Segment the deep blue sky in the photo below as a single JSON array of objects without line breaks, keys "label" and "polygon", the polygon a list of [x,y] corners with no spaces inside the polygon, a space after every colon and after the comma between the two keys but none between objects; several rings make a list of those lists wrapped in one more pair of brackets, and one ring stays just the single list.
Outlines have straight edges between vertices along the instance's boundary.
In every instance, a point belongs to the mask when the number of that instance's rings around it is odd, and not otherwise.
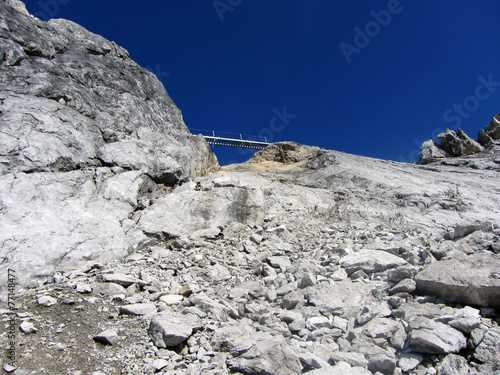
[{"label": "deep blue sky", "polygon": [[[496,0],[382,0],[333,1],[329,0],[161,0],[142,2],[126,0],[26,0],[28,11],[44,20],[49,17],[70,19],[126,48],[134,60],[156,73],[183,114],[186,124],[192,129],[204,129],[254,135],[268,135],[275,141],[291,140],[320,147],[391,160],[416,162],[421,142],[436,136],[440,129],[462,127],[473,139],[500,109],[500,2]],[[215,147],[221,164],[246,160],[250,155],[237,149]],[[284,106],[289,116],[283,124],[275,112],[283,114]],[[479,77],[495,82],[487,88]],[[359,36],[359,30],[369,33],[368,40]],[[340,43],[350,54],[343,53]]]}]

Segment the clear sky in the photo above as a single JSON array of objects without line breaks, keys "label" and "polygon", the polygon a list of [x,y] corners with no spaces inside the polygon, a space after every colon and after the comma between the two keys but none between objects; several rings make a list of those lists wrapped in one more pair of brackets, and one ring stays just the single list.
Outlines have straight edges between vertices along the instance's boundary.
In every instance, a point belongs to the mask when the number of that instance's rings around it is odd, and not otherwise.
[{"label": "clear sky", "polygon": [[[70,19],[126,48],[133,59],[159,76],[190,128],[264,136],[273,141],[292,141],[371,157],[416,163],[421,143],[448,127],[456,130],[459,126],[473,138],[500,110],[500,4],[497,0],[361,0],[345,1],[323,0],[152,0],[145,2],[125,0],[25,0],[28,10],[43,20],[50,18]],[[222,164],[249,159],[248,151],[220,147],[213,148]]]}]

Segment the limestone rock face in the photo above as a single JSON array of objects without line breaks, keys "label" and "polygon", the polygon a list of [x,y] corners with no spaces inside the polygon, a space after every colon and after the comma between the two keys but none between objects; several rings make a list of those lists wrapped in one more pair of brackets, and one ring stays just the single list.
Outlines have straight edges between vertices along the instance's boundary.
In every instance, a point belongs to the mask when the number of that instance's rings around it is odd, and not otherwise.
[{"label": "limestone rock face", "polygon": [[272,162],[287,163],[294,163],[304,161],[313,158],[319,149],[314,147],[306,146],[293,142],[283,142],[270,145],[270,146],[256,153],[249,163],[259,163],[268,161]]},{"label": "limestone rock face", "polygon": [[27,284],[33,276],[46,277],[60,267],[72,267],[84,261],[108,260],[125,255],[144,238],[144,234],[132,228],[135,223],[128,219],[129,214],[144,205],[151,197],[157,183],[174,184],[193,178],[217,167],[217,160],[202,137],[191,135],[183,122],[181,114],[155,76],[132,61],[126,50],[70,21],[60,19],[43,22],[30,16],[19,0],[0,1],[0,174],[1,208],[0,215],[3,267],[8,263],[24,275],[22,282]]},{"label": "limestone rock face", "polygon": [[126,50],[70,21],[59,19],[46,23],[33,18],[2,2],[0,15],[3,26],[0,31],[2,60],[0,82],[0,99],[2,103],[2,140],[0,152],[3,172],[67,171],[92,166],[115,166],[137,170],[147,174],[157,182],[174,182],[185,180],[213,167],[215,160],[207,160],[208,146],[188,133],[179,111],[155,76],[132,61]]},{"label": "limestone rock face", "polygon": [[[421,166],[362,157],[288,142],[269,146],[248,162],[208,171],[217,164],[203,139],[189,135],[179,113],[155,78],[131,61],[124,50],[68,21],[59,20],[43,23],[20,12],[17,0],[0,1],[0,244],[0,271],[9,278],[0,287],[14,291],[15,315],[7,297],[0,295],[0,315],[5,324],[18,331],[17,372],[57,374],[61,371],[90,374],[225,374],[234,373],[249,374],[494,374],[500,369],[498,316],[500,296],[500,204],[498,147],[494,130],[483,131],[492,139],[481,153],[449,158]],[[8,335],[1,335],[0,346],[10,348]]]},{"label": "limestone rock face", "polygon": [[[477,165],[474,160],[466,157],[476,158],[481,155],[498,155],[500,148],[500,114],[492,118],[494,119],[483,129],[479,131],[477,142],[469,137],[463,130],[459,129],[458,133],[448,128],[438,136],[441,145],[431,140],[424,142],[421,149],[420,158],[418,164],[424,164],[440,162],[461,164],[475,168]],[[497,165],[500,161],[494,157],[494,161]],[[495,164],[491,164],[489,168],[496,168]]]}]

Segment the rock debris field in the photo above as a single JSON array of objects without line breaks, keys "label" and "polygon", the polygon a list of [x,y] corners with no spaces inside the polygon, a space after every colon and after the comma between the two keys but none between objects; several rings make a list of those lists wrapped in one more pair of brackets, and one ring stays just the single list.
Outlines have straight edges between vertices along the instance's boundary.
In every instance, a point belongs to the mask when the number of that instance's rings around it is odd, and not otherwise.
[{"label": "rock debris field", "polygon": [[203,138],[189,133],[180,113],[155,77],[132,61],[125,50],[67,20],[41,21],[29,15],[19,0],[0,1],[0,225],[2,286],[0,303],[2,371],[9,374],[117,375],[122,374],[207,375],[323,375],[394,374],[433,375],[500,374],[500,115],[480,131],[477,142],[461,131],[447,130],[435,141],[424,142],[420,163],[413,165],[374,159],[289,142],[270,145],[245,163],[220,167]]}]

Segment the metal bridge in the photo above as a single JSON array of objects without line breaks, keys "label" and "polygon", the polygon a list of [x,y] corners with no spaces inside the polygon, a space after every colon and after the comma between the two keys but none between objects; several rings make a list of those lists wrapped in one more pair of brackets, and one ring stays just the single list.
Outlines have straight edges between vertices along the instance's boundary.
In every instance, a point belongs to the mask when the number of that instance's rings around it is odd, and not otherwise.
[{"label": "metal bridge", "polygon": [[[265,140],[258,140],[258,137],[252,136],[245,136],[245,138],[253,138],[257,140],[244,139],[242,134],[239,134],[240,138],[228,137],[222,137],[216,136],[215,132],[211,131],[212,135],[208,135],[200,133],[206,140],[208,144],[212,145],[232,147],[237,147],[241,148],[262,150],[272,143],[268,142],[266,137],[261,137]],[[197,129],[190,129],[196,131],[209,132],[209,131]],[[228,134],[237,135],[236,133],[223,133]]]}]

